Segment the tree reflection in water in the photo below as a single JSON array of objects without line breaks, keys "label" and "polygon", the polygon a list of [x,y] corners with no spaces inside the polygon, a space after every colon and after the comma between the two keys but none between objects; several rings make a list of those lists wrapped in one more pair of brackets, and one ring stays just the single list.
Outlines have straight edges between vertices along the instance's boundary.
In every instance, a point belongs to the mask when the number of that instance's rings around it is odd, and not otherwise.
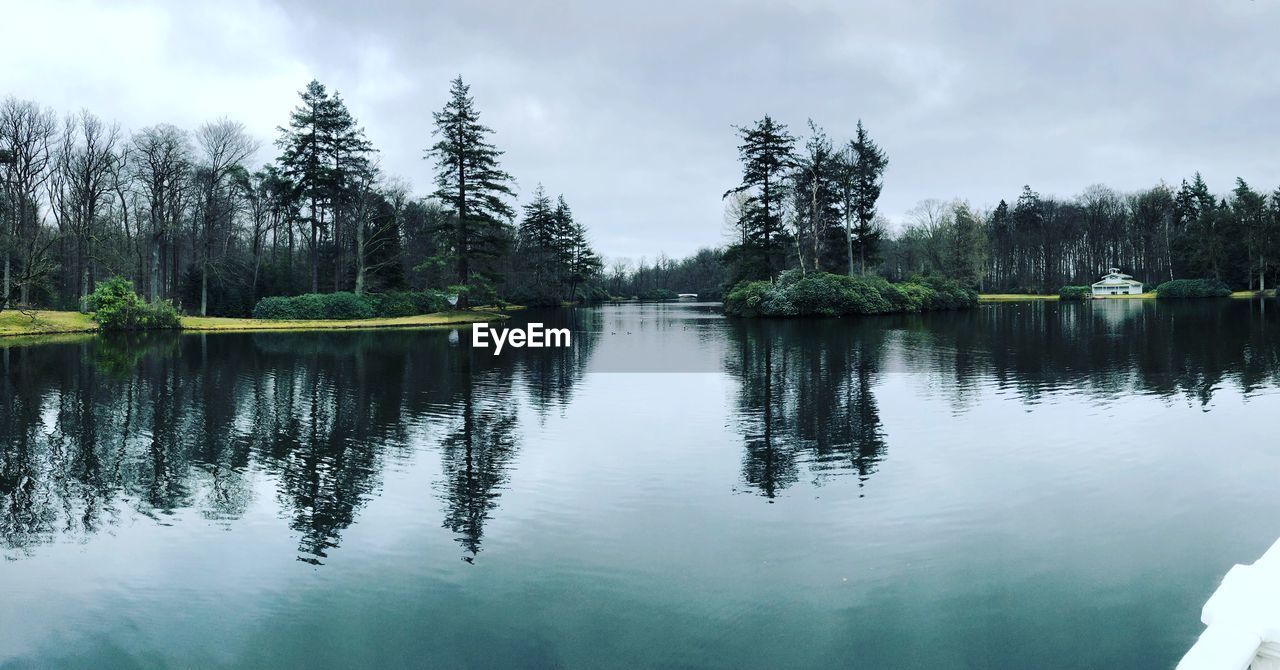
[{"label": "tree reflection in water", "polygon": [[[448,427],[439,445],[446,480],[441,485],[446,527],[456,533],[469,558],[479,553],[484,524],[494,509],[518,442],[513,370],[521,365],[568,388],[581,374],[561,367],[580,364],[592,345],[586,340],[573,353],[547,351],[521,356],[458,355],[468,350],[441,332],[352,332],[340,333],[209,335],[157,334],[91,338],[75,344],[4,348],[1,390],[7,407],[0,420],[0,544],[17,556],[59,537],[83,539],[130,515],[141,514],[162,523],[188,509],[216,522],[238,519],[251,503],[254,476],[267,476],[298,540],[298,560],[321,563],[381,484],[386,459],[406,455],[410,424]],[[570,397],[565,387],[554,395],[530,394],[530,404],[543,410]]]},{"label": "tree reflection in water", "polygon": [[[480,554],[486,524],[497,511],[521,445],[522,420],[542,421],[567,404],[588,366],[604,319],[638,319],[649,313],[620,306],[536,315],[549,326],[574,330],[572,348],[471,352],[464,338],[444,332],[352,332],[88,337],[61,344],[16,347],[0,341],[0,543],[6,557],[24,557],[39,545],[62,540],[78,541],[140,515],[168,524],[192,512],[216,523],[235,523],[264,490],[274,497],[297,540],[298,560],[322,563],[381,486],[388,467],[422,453],[439,455],[442,475],[425,495],[439,500],[443,527],[454,535],[467,561]],[[737,386],[730,414],[743,438],[741,481],[771,501],[803,478],[821,484],[849,481],[860,487],[887,457],[893,427],[882,418],[883,388],[889,374],[906,373],[916,394],[948,396],[955,413],[997,395],[1030,406],[1064,391],[1107,400],[1126,394],[1143,394],[1211,409],[1215,392],[1232,386],[1244,395],[1280,386],[1279,310],[1246,300],[1164,303],[1138,301],[984,306],[966,313],[782,322],[701,319],[695,336],[724,345],[713,356]],[[667,320],[627,328],[628,337],[657,337],[688,324],[665,311]]]},{"label": "tree reflection in water", "polygon": [[885,450],[884,433],[873,390],[887,331],[875,326],[836,320],[815,321],[733,321],[729,333],[733,343],[725,368],[739,381],[738,412],[745,447],[743,478],[746,484],[771,499],[800,478],[802,466],[817,480],[844,474],[855,474],[860,483],[873,473]]}]

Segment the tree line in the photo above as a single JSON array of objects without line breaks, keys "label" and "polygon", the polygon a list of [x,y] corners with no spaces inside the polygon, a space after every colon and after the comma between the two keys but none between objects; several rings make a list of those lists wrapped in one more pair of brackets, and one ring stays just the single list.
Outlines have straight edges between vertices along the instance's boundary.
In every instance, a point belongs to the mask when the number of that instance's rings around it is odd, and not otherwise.
[{"label": "tree line", "polygon": [[895,281],[928,274],[947,276],[983,291],[1055,292],[1064,285],[1093,283],[1107,268],[1118,267],[1151,285],[1177,278],[1211,278],[1239,289],[1263,289],[1275,286],[1280,242],[1280,188],[1268,194],[1238,179],[1229,194],[1214,194],[1199,173],[1174,188],[1163,183],[1132,194],[1095,184],[1071,199],[1042,196],[1027,185],[1011,204],[1003,199],[993,209],[978,209],[963,201],[923,200],[896,231],[876,209],[889,159],[859,120],[854,137],[836,144],[812,119],[803,142],[769,115],[737,130],[742,181],[723,195],[734,239],[724,248],[725,284],[731,286],[743,280],[771,279],[787,269],[854,274],[876,272]]},{"label": "tree line", "polygon": [[962,201],[925,200],[910,212],[907,224],[885,247],[883,271],[892,277],[921,273],[942,273],[989,291],[1052,292],[1064,285],[1093,283],[1108,267],[1117,267],[1151,285],[1176,278],[1207,278],[1219,280],[1237,289],[1260,290],[1275,286],[1277,254],[1280,250],[1280,188],[1269,194],[1256,190],[1239,177],[1231,193],[1215,196],[1198,172],[1175,189],[1163,183],[1134,193],[1122,193],[1103,185],[1093,185],[1075,197],[1063,199],[1043,196],[1027,186],[1011,206],[1003,200],[991,211],[975,210]]},{"label": "tree line", "polygon": [[233,119],[209,121],[191,132],[163,122],[129,133],[86,110],[63,117],[35,102],[8,97],[0,105],[0,253],[3,269],[0,309],[20,304],[77,309],[99,281],[116,274],[127,278],[150,300],[171,300],[189,313],[245,315],[262,296],[345,291],[359,293],[434,288],[458,294],[460,305],[506,299],[535,303],[589,298],[602,294],[603,263],[591,246],[586,226],[575,220],[563,194],[552,203],[539,186],[517,223],[515,179],[501,168],[501,151],[492,144],[493,130],[483,124],[467,84],[454,79],[447,102],[433,117],[432,142],[423,155],[435,168],[435,192],[415,198],[404,180],[381,170],[375,149],[339,93],[311,80],[271,144],[279,156],[255,169],[250,163],[265,145]]}]

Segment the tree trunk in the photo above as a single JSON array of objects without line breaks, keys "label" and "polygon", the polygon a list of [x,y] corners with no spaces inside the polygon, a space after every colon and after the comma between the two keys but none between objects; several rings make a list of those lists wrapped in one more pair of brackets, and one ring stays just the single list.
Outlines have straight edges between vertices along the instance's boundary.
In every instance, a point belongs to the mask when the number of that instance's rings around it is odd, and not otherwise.
[{"label": "tree trunk", "polygon": [[318,293],[318,241],[317,236],[318,226],[313,220],[311,227],[310,273],[311,277],[311,293]]},{"label": "tree trunk", "polygon": [[363,295],[365,282],[366,265],[365,258],[365,233],[364,226],[362,221],[357,221],[355,225],[356,241],[356,269],[355,286],[354,290],[357,295]]},{"label": "tree trunk", "polygon": [[158,302],[159,298],[160,268],[160,248],[161,242],[157,237],[153,237],[152,240],[150,278],[150,285],[149,298],[152,303]]},{"label": "tree trunk", "polygon": [[[466,211],[466,188],[465,173],[461,161],[459,161],[459,197],[456,230],[457,273],[460,284],[469,288],[469,266],[465,223]],[[464,292],[459,294],[456,306],[461,309],[469,306],[468,294]]]},{"label": "tree trunk", "polygon": [[201,300],[200,313],[202,317],[207,316],[207,287],[208,265],[207,259],[201,262]]},{"label": "tree trunk", "polygon": [[7,248],[4,253],[3,270],[3,294],[0,298],[0,310],[7,309],[9,305],[11,274],[11,264],[10,253]]},{"label": "tree trunk", "polygon": [[[846,228],[847,264],[847,274],[854,277],[853,246],[851,220],[848,203],[846,200],[845,222]],[[865,274],[865,263],[862,270]]]}]

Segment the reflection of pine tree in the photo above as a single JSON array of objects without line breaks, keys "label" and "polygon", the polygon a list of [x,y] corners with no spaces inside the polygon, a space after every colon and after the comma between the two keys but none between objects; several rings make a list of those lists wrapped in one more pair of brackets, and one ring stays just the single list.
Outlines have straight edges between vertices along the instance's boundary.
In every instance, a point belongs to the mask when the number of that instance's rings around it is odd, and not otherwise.
[{"label": "reflection of pine tree", "polygon": [[471,561],[480,551],[484,524],[498,504],[500,489],[507,480],[507,472],[516,450],[516,416],[509,403],[499,398],[476,398],[469,353],[463,355],[459,424],[442,442],[445,481],[443,493],[446,503],[444,526],[458,535],[457,540],[470,555],[465,560]]},{"label": "reflection of pine tree", "polygon": [[745,417],[748,421],[744,443],[746,451],[743,469],[744,480],[771,499],[797,479],[795,457],[785,433],[779,436],[779,403],[776,392],[779,381],[775,380],[773,342],[766,339],[759,351],[755,351],[748,345],[743,348],[742,369],[745,373],[742,403]]},{"label": "reflection of pine tree", "polygon": [[740,357],[728,366],[740,379],[739,410],[743,425],[745,455],[742,479],[770,499],[798,480],[800,467],[805,463],[816,479],[852,473],[864,482],[887,449],[873,390],[883,334],[873,330],[822,327],[807,323],[804,331],[792,329],[793,324],[764,324],[752,323],[733,331],[740,344]]}]

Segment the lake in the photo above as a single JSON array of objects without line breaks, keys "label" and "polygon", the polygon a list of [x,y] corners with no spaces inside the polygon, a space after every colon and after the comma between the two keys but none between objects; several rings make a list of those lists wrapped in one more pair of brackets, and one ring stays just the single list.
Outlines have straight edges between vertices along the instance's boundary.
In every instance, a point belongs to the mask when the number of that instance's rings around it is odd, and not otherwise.
[{"label": "lake", "polygon": [[728,321],[710,304],[626,304],[516,315],[509,324],[534,320],[573,331],[568,349],[471,349],[469,330],[151,335],[4,348],[0,457],[0,667],[867,667],[1170,668],[1200,634],[1199,609],[1232,564],[1253,562],[1279,535],[1280,304],[1226,299],[1166,304],[1140,300],[982,305],[971,312],[803,321]]}]

